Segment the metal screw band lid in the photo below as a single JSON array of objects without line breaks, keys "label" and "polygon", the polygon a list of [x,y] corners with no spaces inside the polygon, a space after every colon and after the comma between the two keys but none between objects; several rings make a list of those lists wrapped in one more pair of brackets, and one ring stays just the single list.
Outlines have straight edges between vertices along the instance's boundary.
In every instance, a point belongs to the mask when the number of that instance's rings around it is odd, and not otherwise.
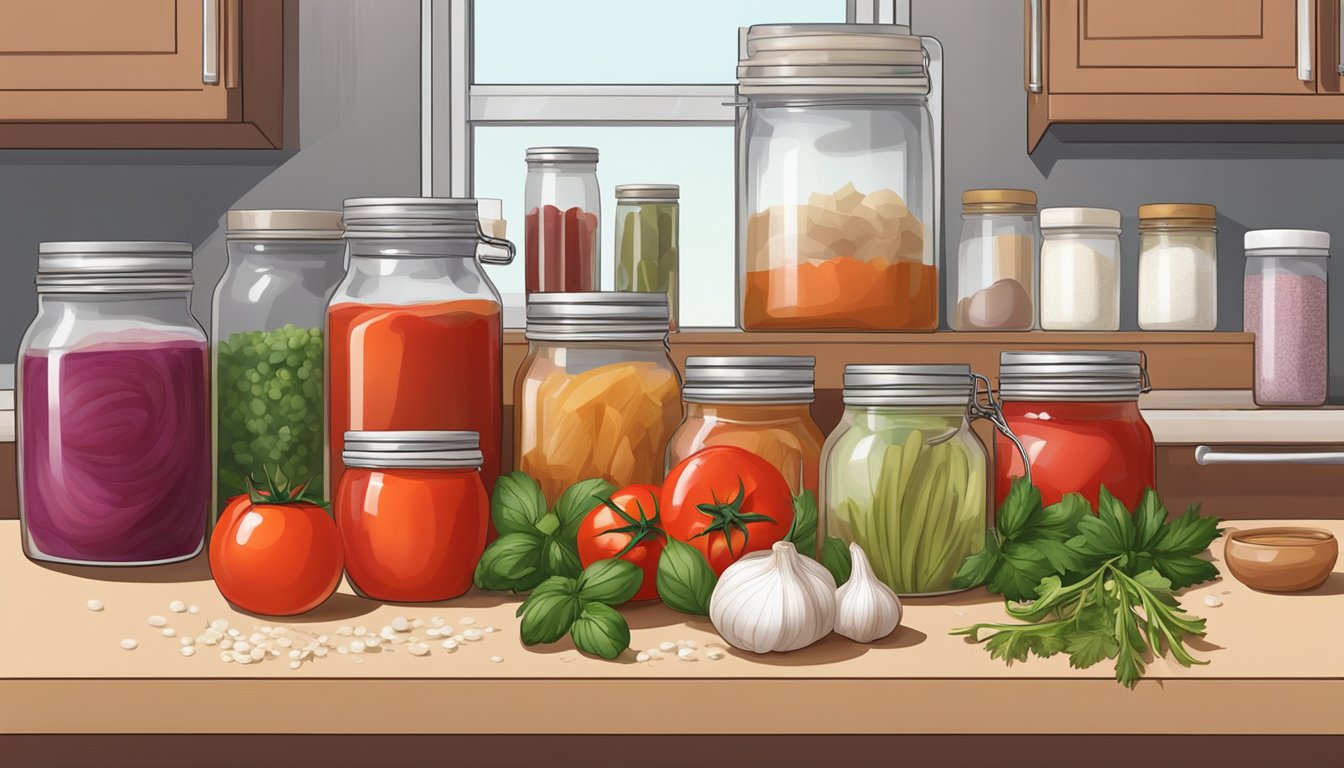
[{"label": "metal screw band lid", "polygon": [[641,201],[660,202],[676,202],[679,198],[679,186],[674,184],[630,184],[615,186],[615,198],[619,201],[637,202]]},{"label": "metal screw band lid", "polygon": [[233,209],[227,213],[227,239],[273,240],[302,239],[327,240],[343,238],[344,234],[340,211],[285,209]]},{"label": "metal screw band lid", "polygon": [[999,397],[1004,400],[1029,401],[1110,401],[1137,400],[1140,394],[1150,389],[1143,354],[1137,351],[1090,351],[1024,352],[1006,351],[1001,354],[999,381]]},{"label": "metal screw band lid", "polygon": [[36,283],[38,292],[121,293],[190,290],[193,285],[192,272],[192,247],[190,243],[150,241],[82,241],[78,242],[48,242],[40,244]]},{"label": "metal screw band lid", "polygon": [[868,93],[928,95],[930,86],[923,41],[905,26],[861,24],[774,24],[748,27],[742,42],[738,69],[739,93],[743,95],[777,94],[782,95]]},{"label": "metal screw band lid", "polygon": [[815,356],[689,356],[686,361],[683,400],[690,403],[791,404],[811,403],[815,398],[814,385]]},{"label": "metal screw band lid", "polygon": [[874,406],[969,406],[975,391],[971,369],[968,365],[950,364],[920,365],[851,364],[845,367],[843,397],[845,405]]},{"label": "metal screw band lid", "polygon": [[347,466],[367,468],[480,468],[484,458],[479,448],[479,433],[470,431],[427,431],[348,431],[344,434],[345,442],[342,454],[343,461]]},{"label": "metal screw band lid", "polygon": [[468,198],[376,197],[372,198],[352,198],[344,201],[343,214],[347,236],[370,237],[446,237],[475,238],[479,230],[477,200]]},{"label": "metal screw band lid", "polygon": [[570,293],[532,293],[527,299],[525,336],[528,340],[551,341],[662,341],[667,337],[670,317],[666,293],[606,292],[574,292]]},{"label": "metal screw band lid", "polygon": [[575,164],[596,164],[599,160],[599,152],[597,148],[578,146],[554,146],[550,147],[532,147],[527,149],[525,157],[526,161],[529,165],[560,164],[570,163]]}]

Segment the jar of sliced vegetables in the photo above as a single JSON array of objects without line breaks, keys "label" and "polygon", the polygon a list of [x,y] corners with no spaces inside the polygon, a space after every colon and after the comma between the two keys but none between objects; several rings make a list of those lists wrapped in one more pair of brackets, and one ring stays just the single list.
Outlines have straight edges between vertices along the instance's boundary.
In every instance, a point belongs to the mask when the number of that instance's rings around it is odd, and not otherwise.
[{"label": "jar of sliced vegetables", "polygon": [[530,347],[515,383],[515,467],[537,479],[548,501],[553,503],[563,490],[579,480],[598,477],[619,485],[662,482],[667,441],[682,419],[680,379],[667,351],[668,307],[665,293],[539,293],[528,296],[526,336]]},{"label": "jar of sliced vegetables", "polygon": [[[900,595],[930,595],[952,591],[953,576],[965,559],[983,548],[988,516],[986,450],[968,426],[971,418],[988,417],[1002,430],[1006,430],[985,380],[963,365],[848,365],[844,374],[844,415],[823,449],[821,491],[825,535],[863,548],[877,576]],[[989,398],[988,408],[979,404],[979,384]]]},{"label": "jar of sliced vegetables", "polygon": [[678,280],[679,186],[670,184],[636,184],[632,185],[618,185],[615,189],[617,203],[615,228],[616,252],[615,286],[617,291],[667,293],[674,329],[678,313]]}]

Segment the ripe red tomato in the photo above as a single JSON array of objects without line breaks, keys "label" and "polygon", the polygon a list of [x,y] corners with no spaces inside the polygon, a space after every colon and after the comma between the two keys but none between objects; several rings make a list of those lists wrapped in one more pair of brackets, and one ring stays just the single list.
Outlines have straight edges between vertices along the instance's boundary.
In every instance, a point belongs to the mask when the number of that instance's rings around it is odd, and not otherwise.
[{"label": "ripe red tomato", "polygon": [[260,503],[245,495],[232,498],[218,520],[210,541],[209,563],[217,588],[232,605],[252,613],[280,616],[303,614],[321,604],[335,592],[341,578],[344,562],[341,540],[335,523],[321,507],[303,500]]},{"label": "ripe red tomato", "polygon": [[665,544],[665,534],[660,526],[659,509],[659,487],[650,485],[630,485],[611,495],[608,503],[598,504],[581,522],[577,535],[577,545],[581,564],[585,567],[599,560],[619,557],[640,567],[643,572],[643,580],[631,602],[658,598],[656,573],[659,559]]},{"label": "ripe red tomato", "polygon": [[660,498],[663,526],[669,536],[688,543],[702,553],[716,574],[720,574],[745,553],[767,549],[787,537],[794,515],[790,488],[781,471],[757,455],[738,447],[721,445],[702,449],[677,465],[665,479]]}]

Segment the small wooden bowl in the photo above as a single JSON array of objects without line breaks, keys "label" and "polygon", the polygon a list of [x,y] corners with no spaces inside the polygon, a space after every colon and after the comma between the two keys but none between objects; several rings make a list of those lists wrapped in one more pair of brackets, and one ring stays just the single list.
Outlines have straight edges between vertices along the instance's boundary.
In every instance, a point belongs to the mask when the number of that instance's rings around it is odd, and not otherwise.
[{"label": "small wooden bowl", "polygon": [[1299,527],[1268,527],[1237,531],[1229,535],[1224,549],[1224,559],[1231,573],[1240,581],[1253,589],[1275,592],[1296,592],[1312,589],[1322,584],[1330,575],[1338,557],[1338,543],[1332,533],[1323,529]]}]

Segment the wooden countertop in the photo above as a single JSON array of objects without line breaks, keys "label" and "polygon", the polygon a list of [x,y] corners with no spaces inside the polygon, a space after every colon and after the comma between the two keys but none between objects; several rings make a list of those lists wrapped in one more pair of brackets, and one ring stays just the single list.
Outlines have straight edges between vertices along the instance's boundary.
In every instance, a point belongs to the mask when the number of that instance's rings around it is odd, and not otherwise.
[{"label": "wooden countertop", "polygon": [[[637,650],[690,639],[698,644],[694,661],[635,662],[633,650],[615,663],[581,656],[567,642],[534,650],[519,645],[515,599],[486,593],[425,606],[383,605],[356,597],[346,589],[308,616],[287,620],[253,617],[231,610],[213,587],[204,559],[160,568],[122,569],[35,565],[21,555],[17,522],[1,521],[0,537],[0,733],[195,733],[573,734],[612,732],[611,706],[637,713],[659,712],[657,719],[629,718],[615,726],[622,733],[953,734],[957,733],[1344,734],[1344,562],[1320,589],[1300,595],[1257,594],[1229,577],[1183,594],[1181,602],[1208,621],[1209,634],[1193,647],[1210,665],[1188,669],[1159,659],[1133,692],[1114,683],[1109,665],[1073,671],[1062,657],[1007,666],[947,631],[977,621],[1006,621],[1000,602],[981,591],[907,601],[903,626],[871,648],[834,636],[793,654],[759,656],[730,649],[723,660],[709,660],[705,649],[719,641],[708,622],[653,605],[624,608]],[[498,630],[449,654],[434,640],[430,656],[414,657],[402,649],[358,656],[333,654],[293,671],[284,657],[254,664],[221,663],[218,650],[204,646],[190,659],[179,654],[179,638],[165,638],[145,620],[156,613],[181,635],[198,634],[210,619],[223,618],[246,634],[263,625],[335,636],[341,624],[379,630],[397,616],[428,621],[438,615],[462,633],[466,616]],[[705,701],[733,701],[734,718],[706,717]],[[168,609],[174,599],[200,606],[200,614],[175,614]],[[1344,521],[1304,521],[1343,536]],[[122,638],[136,638],[138,649],[122,650]],[[90,598],[104,602],[103,612],[87,610]],[[1220,607],[1205,606],[1206,594],[1220,597]]]}]

